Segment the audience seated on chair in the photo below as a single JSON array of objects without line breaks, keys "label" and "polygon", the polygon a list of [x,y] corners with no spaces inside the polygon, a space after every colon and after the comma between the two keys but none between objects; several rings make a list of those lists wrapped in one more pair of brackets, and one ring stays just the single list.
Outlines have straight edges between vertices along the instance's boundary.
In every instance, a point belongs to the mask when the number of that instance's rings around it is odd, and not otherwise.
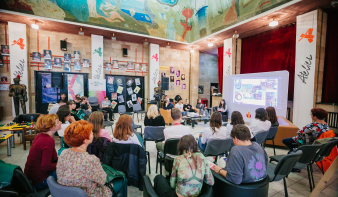
[{"label": "audience seated on chair", "polygon": [[223,139],[230,138],[230,134],[231,130],[229,131],[224,127],[222,125],[222,114],[219,112],[214,112],[211,117],[210,120],[210,127],[206,128],[199,136],[198,145],[200,149],[204,152],[207,143],[209,139]]},{"label": "audience seated on chair", "polygon": [[192,107],[189,103],[189,101],[190,100],[186,99],[186,103],[183,107],[183,111],[188,112],[195,112],[195,109],[193,108]]},{"label": "audience seated on chair", "polygon": [[140,137],[136,136],[139,134],[134,133],[133,130],[132,125],[133,121],[130,115],[121,115],[118,120],[116,124],[115,129],[113,133],[113,142],[121,144],[136,144],[142,147],[143,147],[143,142],[142,142],[138,139],[142,138],[139,136]]},{"label": "audience seated on chair", "polygon": [[47,115],[40,115],[37,121],[36,125],[36,129],[41,132],[35,138],[30,149],[25,166],[24,172],[27,177],[32,183],[33,187],[38,191],[43,189],[48,188],[47,181],[48,176],[53,176],[56,180],[56,164],[58,159],[55,147],[55,141],[52,137],[56,131],[61,129],[61,123],[59,120],[57,115],[53,114],[49,114]]},{"label": "audience seated on chair", "polygon": [[226,103],[224,99],[223,98],[220,102],[219,107],[218,105],[217,111],[218,111],[223,115],[227,115],[227,107]]},{"label": "audience seated on chair", "polygon": [[109,116],[109,120],[112,121],[114,120],[113,109],[111,107],[111,102],[112,101],[108,100],[108,97],[104,97],[105,100],[101,101],[101,107],[102,111],[104,111],[108,112]]},{"label": "audience seated on chair", "polygon": [[198,110],[197,113],[202,114],[203,110],[207,109],[207,106],[204,106],[204,104],[202,104],[201,99],[197,99],[196,109]]},{"label": "audience seated on chair", "polygon": [[58,104],[60,100],[61,101],[62,100],[65,104],[68,100],[65,93],[61,93],[60,98],[58,101]]},{"label": "audience seated on chair", "polygon": [[82,96],[81,99],[81,109],[86,110],[91,112],[92,110],[91,105],[90,107],[89,101],[88,101],[86,96]]},{"label": "audience seated on chair", "polygon": [[[268,116],[266,110],[263,108],[259,108],[255,110],[255,118],[252,119],[250,123],[249,128],[252,133],[254,136],[259,132],[265,130],[263,131],[267,131],[269,130],[271,126],[271,122],[268,120]],[[255,140],[255,139],[256,138],[252,139]]]},{"label": "audience seated on chair", "polygon": [[279,125],[278,119],[276,113],[275,108],[273,107],[267,107],[266,110],[268,115],[268,119],[271,123],[271,127],[278,127]]},{"label": "audience seated on chair", "polygon": [[79,94],[78,93],[75,97],[75,100],[74,100],[76,104],[76,109],[77,111],[80,107],[81,103],[81,98]]},{"label": "audience seated on chair", "polygon": [[93,139],[92,125],[86,121],[81,120],[71,124],[65,131],[64,139],[67,144],[73,147],[63,151],[60,156],[57,165],[57,171],[58,183],[65,186],[78,187],[84,190],[88,196],[112,196],[111,190],[106,186],[105,186],[107,174],[104,171],[101,165],[99,158],[86,152],[88,145],[92,143]]},{"label": "audience seated on chair", "polygon": [[179,109],[182,113],[183,111],[183,99],[181,98],[179,98],[177,104],[176,102],[175,108]]},{"label": "audience seated on chair", "polygon": [[233,127],[231,132],[231,136],[235,145],[231,150],[229,155],[227,159],[226,166],[224,169],[216,165],[214,165],[212,169],[217,173],[221,175],[231,182],[236,184],[256,182],[264,179],[267,175],[267,169],[268,157],[264,149],[260,145],[255,142],[250,142],[250,131],[247,126],[241,125],[237,125]]},{"label": "audience seated on chair", "polygon": [[61,107],[60,107],[57,113],[59,120],[62,124],[61,125],[61,129],[57,131],[59,136],[62,137],[64,136],[64,132],[66,128],[71,124],[69,123],[75,122],[75,120],[73,116],[71,116],[71,113],[67,106],[63,106]]},{"label": "audience seated on chair", "polygon": [[[327,124],[324,120],[328,115],[327,111],[323,109],[319,108],[312,108],[310,114],[311,112],[311,117],[313,121],[313,122],[305,126],[297,132],[298,134],[299,135],[300,135],[305,132],[313,130],[316,134],[318,138],[321,134],[330,130]],[[302,140],[298,140],[298,136],[296,136],[294,137],[282,139],[284,140],[282,141],[290,150],[291,151],[297,146],[296,143],[303,144]]]},{"label": "audience seated on chair", "polygon": [[170,101],[167,100],[164,100],[164,104],[163,109],[168,110],[170,110],[175,107],[173,105]]},{"label": "audience seated on chair", "polygon": [[161,175],[157,175],[154,180],[154,187],[155,191],[158,195],[162,197],[176,196],[197,196],[201,193],[203,182],[207,183],[207,184],[212,186],[214,183],[214,179],[209,168],[209,164],[204,155],[198,152],[197,145],[196,141],[192,135],[184,135],[180,140],[178,144],[178,155],[174,160],[174,164],[172,169],[172,173],[170,179],[170,186],[165,177]]},{"label": "audience seated on chair", "polygon": [[151,105],[149,108],[144,120],[144,126],[165,126],[165,122],[163,116],[159,115],[158,111],[158,107],[155,105]]},{"label": "audience seated on chair", "polygon": [[67,105],[71,113],[71,116],[74,117],[75,121],[82,120],[75,114],[76,112],[76,102],[73,100],[69,100],[68,102],[67,100]]},{"label": "audience seated on chair", "polygon": [[[165,128],[163,132],[164,132],[165,140],[172,138],[180,138],[185,135],[189,135],[191,134],[190,129],[190,127],[181,125],[181,119],[182,115],[180,110],[176,108],[174,108],[171,110],[171,114],[173,121],[173,126],[169,128]],[[156,145],[157,150],[162,151],[164,150],[164,143],[162,142],[157,142]]]},{"label": "audience seated on chair", "polygon": [[[231,138],[231,136],[230,135],[232,130],[234,126],[239,125],[244,125],[248,127],[245,123],[242,115],[239,111],[233,111],[231,115],[231,122],[227,124],[226,128],[228,132],[226,133],[228,134],[227,138]],[[252,139],[254,137],[251,131],[250,134]]]},{"label": "audience seated on chair", "polygon": [[92,124],[93,126],[93,131],[92,129],[94,136],[94,141],[100,138],[101,137],[103,137],[107,139],[111,142],[112,142],[112,138],[109,131],[105,129],[104,128],[104,118],[103,113],[99,111],[94,111],[89,117],[89,118],[88,122]]},{"label": "audience seated on chair", "polygon": [[62,100],[61,99],[58,103],[54,104],[52,108],[49,110],[49,114],[56,114],[60,106],[67,105],[65,104],[67,103]]}]

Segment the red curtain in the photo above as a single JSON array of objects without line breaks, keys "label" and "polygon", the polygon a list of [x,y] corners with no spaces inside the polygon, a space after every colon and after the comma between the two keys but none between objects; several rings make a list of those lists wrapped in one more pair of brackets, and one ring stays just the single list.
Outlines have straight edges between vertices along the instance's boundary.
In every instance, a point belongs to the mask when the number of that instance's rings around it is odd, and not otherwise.
[{"label": "red curtain", "polygon": [[295,58],[296,30],[296,25],[290,25],[288,26],[282,27],[275,30],[268,31],[258,35],[252,36],[242,39],[242,45],[241,68],[241,74],[263,72],[286,70],[289,71],[289,79],[288,100],[293,100],[294,86]]},{"label": "red curtain", "polygon": [[218,50],[218,74],[219,88],[219,92],[222,93],[222,87],[223,71],[223,51],[224,47],[222,46],[223,47],[219,47]]},{"label": "red curtain", "polygon": [[337,74],[338,76],[338,65],[337,61],[338,49],[338,39],[337,35],[338,29],[337,21],[338,15],[338,10],[333,10],[335,11],[328,12],[327,26],[326,41],[325,58],[324,65],[323,90],[322,93],[322,102],[325,103],[338,103],[338,95],[336,92],[338,85]]}]

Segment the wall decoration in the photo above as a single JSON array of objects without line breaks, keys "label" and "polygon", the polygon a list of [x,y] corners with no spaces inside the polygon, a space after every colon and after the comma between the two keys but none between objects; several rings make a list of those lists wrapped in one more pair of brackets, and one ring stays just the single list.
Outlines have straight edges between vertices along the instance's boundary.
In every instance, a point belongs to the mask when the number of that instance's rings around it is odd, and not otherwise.
[{"label": "wall decoration", "polygon": [[32,55],[32,59],[33,57],[32,61],[35,62],[40,62],[41,60],[41,56],[39,52],[33,52]]},{"label": "wall decoration", "polygon": [[137,95],[136,94],[132,94],[132,101],[136,101],[137,99]]},{"label": "wall decoration", "polygon": [[119,103],[123,103],[124,101],[124,99],[123,95],[119,95],[118,98]]},{"label": "wall decoration", "polygon": [[185,74],[182,74],[181,76],[181,80],[185,80]]},{"label": "wall decoration", "polygon": [[43,50],[44,52],[44,59],[51,59],[51,54],[52,56],[51,50]]},{"label": "wall decoration", "polygon": [[105,71],[111,71],[111,63],[106,62],[105,65]]},{"label": "wall decoration", "polygon": [[83,59],[83,68],[89,68],[89,59]]},{"label": "wall decoration", "polygon": [[127,91],[129,95],[132,95],[133,93],[133,91],[131,87],[127,88]]},{"label": "wall decoration", "polygon": [[113,84],[114,80],[114,77],[110,76],[108,76],[107,84],[108,83],[109,84]]},{"label": "wall decoration", "polygon": [[132,108],[133,106],[133,104],[131,100],[130,100],[126,102],[128,103],[127,104],[128,108]]},{"label": "wall decoration", "polygon": [[112,101],[111,104],[112,109],[114,109],[116,107],[117,103],[118,102]]},{"label": "wall decoration", "polygon": [[44,62],[44,68],[48,70],[51,70],[52,68],[52,63],[50,59],[45,59]]},{"label": "wall decoration", "polygon": [[182,84],[182,90],[185,90],[186,88],[186,84]]},{"label": "wall decoration", "polygon": [[80,51],[74,51],[74,59],[76,60],[80,60],[81,59],[80,56]]},{"label": "wall decoration", "polygon": [[138,97],[137,101],[141,106],[142,103],[143,98],[142,100],[142,98]]},{"label": "wall decoration", "polygon": [[131,86],[133,84],[133,80],[129,78],[126,84],[129,86]]},{"label": "wall decoration", "polygon": [[10,54],[9,50],[10,52],[9,47],[8,45],[1,45],[1,51],[2,55],[8,55]]},{"label": "wall decoration", "polygon": [[61,58],[54,58],[54,67],[61,67]]},{"label": "wall decoration", "polygon": [[203,94],[204,86],[198,86],[198,94]]},{"label": "wall decoration", "polygon": [[117,100],[117,93],[111,93],[111,100]]},{"label": "wall decoration", "polygon": [[119,68],[118,60],[113,60],[113,64],[112,68]]},{"label": "wall decoration", "polygon": [[42,103],[56,103],[57,101],[57,90],[56,88],[52,88],[51,83],[52,83],[51,80],[52,80],[51,73],[43,73],[41,74],[42,86]]},{"label": "wall decoration", "polygon": [[176,80],[176,86],[180,86],[180,80]]},{"label": "wall decoration", "polygon": [[176,82],[174,80],[174,76],[170,76],[170,82]]},{"label": "wall decoration", "polygon": [[161,73],[161,77],[166,77],[166,73]]},{"label": "wall decoration", "polygon": [[136,63],[135,66],[135,71],[140,71],[140,64]]},{"label": "wall decoration", "polygon": [[140,78],[135,78],[135,84],[137,85],[141,85],[140,80]]},{"label": "wall decoration", "polygon": [[180,77],[180,71],[178,69],[176,72],[176,77]]},{"label": "wall decoration", "polygon": [[63,71],[70,72],[70,63],[69,62],[65,62],[63,65]]},{"label": "wall decoration", "polygon": [[90,79],[88,80],[89,84],[89,97],[97,97],[99,105],[106,95],[106,80],[104,79]]},{"label": "wall decoration", "polygon": [[4,56],[0,55],[0,68],[4,67],[3,66],[3,57]]},{"label": "wall decoration", "polygon": [[122,70],[127,70],[127,64],[119,64],[119,69]]},{"label": "wall decoration", "polygon": [[128,61],[127,64],[127,69],[130,70],[134,69],[134,65],[132,61]]},{"label": "wall decoration", "polygon": [[175,84],[170,84],[170,90],[174,90]]},{"label": "wall decoration", "polygon": [[9,91],[9,88],[10,84],[0,84],[0,91]]},{"label": "wall decoration", "polygon": [[1,76],[1,83],[7,83],[7,76]]},{"label": "wall decoration", "polygon": [[64,62],[71,62],[71,54],[66,54],[65,52],[64,57]]},{"label": "wall decoration", "polygon": [[141,88],[137,86],[136,86],[134,90],[134,93],[138,94],[138,92],[139,92]]},{"label": "wall decoration", "polygon": [[122,94],[123,88],[124,87],[119,86],[116,92],[119,94]]},{"label": "wall decoration", "polygon": [[117,80],[117,83],[120,87],[122,85],[122,81],[119,77]]},{"label": "wall decoration", "polygon": [[175,74],[175,68],[174,67],[170,67],[170,74]]},{"label": "wall decoration", "polygon": [[154,88],[158,87],[158,82],[160,81],[159,64],[159,45],[157,44],[152,44],[152,42],[149,46],[149,58],[150,58],[148,71],[149,73],[149,98],[152,99],[153,99],[154,95]]},{"label": "wall decoration", "polygon": [[95,79],[102,79],[104,78],[103,69],[103,36],[102,36],[91,34],[91,55],[92,61],[91,59],[92,71],[92,78]]},{"label": "wall decoration", "polygon": [[74,70],[78,71],[81,70],[81,62],[79,61],[74,61]]},{"label": "wall decoration", "polygon": [[146,71],[146,64],[142,64],[141,67],[141,71]]},{"label": "wall decoration", "polygon": [[83,75],[79,74],[67,74],[68,90],[68,100],[75,100],[75,97],[78,93],[81,97],[84,96],[84,82]]}]

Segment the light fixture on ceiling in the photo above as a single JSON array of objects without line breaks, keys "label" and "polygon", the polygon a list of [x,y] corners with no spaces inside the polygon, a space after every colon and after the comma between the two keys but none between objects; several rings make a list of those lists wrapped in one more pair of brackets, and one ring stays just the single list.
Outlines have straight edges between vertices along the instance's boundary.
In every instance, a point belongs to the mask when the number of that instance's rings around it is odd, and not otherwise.
[{"label": "light fixture on ceiling", "polygon": [[145,39],[144,44],[144,45],[148,45],[149,44],[147,40],[148,39]]},{"label": "light fixture on ceiling", "polygon": [[168,41],[166,48],[171,48],[171,46],[170,46]]},{"label": "light fixture on ceiling", "polygon": [[232,37],[237,39],[238,37],[239,39],[239,34],[237,34],[237,30],[235,30],[235,35],[234,33]]},{"label": "light fixture on ceiling", "polygon": [[84,33],[83,30],[84,29],[80,28],[79,35],[82,35],[83,37]]},{"label": "light fixture on ceiling", "polygon": [[278,21],[275,21],[275,17],[273,17],[273,21],[269,23],[269,26],[273,27],[278,25]]},{"label": "light fixture on ceiling", "polygon": [[189,47],[191,48],[190,51],[192,54],[195,50],[194,49],[194,46]]},{"label": "light fixture on ceiling", "polygon": [[214,44],[210,41],[212,40],[209,40],[208,47],[213,47]]},{"label": "light fixture on ceiling", "polygon": [[111,38],[113,41],[116,41],[116,38],[114,32],[113,35]]},{"label": "light fixture on ceiling", "polygon": [[35,23],[30,26],[34,29],[37,29],[38,31],[39,27],[36,23],[36,21],[33,22]]}]

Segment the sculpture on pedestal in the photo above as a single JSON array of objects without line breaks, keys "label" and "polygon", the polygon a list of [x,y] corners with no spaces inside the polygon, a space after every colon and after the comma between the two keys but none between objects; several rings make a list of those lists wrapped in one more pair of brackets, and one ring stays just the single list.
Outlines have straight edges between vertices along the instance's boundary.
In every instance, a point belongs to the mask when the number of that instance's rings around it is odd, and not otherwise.
[{"label": "sculpture on pedestal", "polygon": [[17,77],[13,79],[14,83],[9,86],[9,97],[13,97],[14,105],[16,116],[20,115],[19,114],[19,110],[20,104],[24,115],[25,114],[26,114],[26,103],[28,99],[27,98],[27,90],[26,85],[22,84],[20,84],[20,75],[17,76]]}]

